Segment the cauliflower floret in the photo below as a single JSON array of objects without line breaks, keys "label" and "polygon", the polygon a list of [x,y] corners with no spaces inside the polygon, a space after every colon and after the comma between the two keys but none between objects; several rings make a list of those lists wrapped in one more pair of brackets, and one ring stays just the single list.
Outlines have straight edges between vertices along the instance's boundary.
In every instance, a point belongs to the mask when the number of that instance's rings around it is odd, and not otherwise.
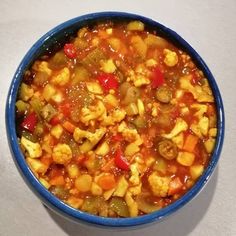
[{"label": "cauliflower floret", "polygon": [[101,125],[106,126],[114,125],[116,122],[120,122],[121,121],[125,118],[126,114],[125,110],[121,109],[117,109],[113,110],[111,114],[107,116],[105,112],[104,115],[99,118],[100,121],[101,119]]},{"label": "cauliflower floret", "polygon": [[127,205],[129,209],[130,217],[136,217],[138,214],[138,206],[136,202],[132,197],[132,194],[128,191],[125,196],[125,200]]},{"label": "cauliflower floret", "polygon": [[129,180],[133,185],[137,185],[140,184],[140,176],[139,176],[140,174],[138,169],[137,164],[133,163],[135,164],[131,164],[130,166],[131,174],[131,178],[130,176]]},{"label": "cauliflower floret", "polygon": [[34,63],[33,68],[35,70],[39,72],[43,72],[47,74],[49,76],[51,76],[52,72],[53,71],[49,68],[48,63],[49,62],[43,61],[38,61]]},{"label": "cauliflower floret", "polygon": [[149,73],[148,71],[143,69],[143,67],[139,66],[138,68],[137,66],[135,73],[133,70],[129,70],[128,72],[128,76],[127,81],[133,81],[133,82],[136,88],[137,87],[141,87],[141,86],[150,84],[150,80],[148,78],[148,73]]},{"label": "cauliflower floret", "polygon": [[86,86],[88,91],[94,94],[103,94],[103,91],[100,85],[96,82],[86,82]]},{"label": "cauliflower floret", "polygon": [[21,144],[25,149],[27,152],[30,158],[37,158],[41,156],[42,154],[42,150],[40,144],[38,143],[31,142],[31,141],[22,136],[21,139]]},{"label": "cauliflower floret", "polygon": [[94,120],[100,117],[101,115],[106,113],[106,109],[103,103],[104,102],[98,101],[96,105],[94,106],[85,107],[81,109],[81,116],[80,121],[87,125],[88,125],[89,121]]},{"label": "cauliflower floret", "polygon": [[177,117],[176,122],[174,127],[169,134],[167,134],[161,135],[164,137],[168,139],[171,139],[183,131],[186,131],[188,129],[188,125],[182,118],[178,118]]},{"label": "cauliflower floret", "polygon": [[114,73],[116,69],[116,65],[114,63],[112,59],[107,59],[109,60],[102,60],[101,63],[101,70],[106,73]]},{"label": "cauliflower floret", "polygon": [[139,75],[133,76],[135,77],[130,77],[130,80],[132,80],[136,88],[137,87],[141,87],[141,86],[150,84],[150,80],[146,77],[143,75],[137,74]]},{"label": "cauliflower floret", "polygon": [[126,141],[130,142],[134,142],[139,144],[140,145],[141,145],[143,141],[142,140],[136,129],[132,129],[128,128],[127,124],[123,121],[118,127],[118,132],[122,133],[122,135]]},{"label": "cauliflower floret", "polygon": [[[180,83],[180,87],[185,90],[192,93],[193,97],[199,102],[214,102],[214,99],[209,88],[209,85],[207,88],[209,89],[204,88],[204,86],[202,87],[198,85],[194,86],[191,83],[192,75],[188,75],[181,77],[179,81]],[[206,84],[205,87],[207,86]]]},{"label": "cauliflower floret", "polygon": [[170,177],[160,177],[157,172],[153,172],[148,178],[148,181],[154,195],[158,197],[166,197],[168,194],[169,186],[171,179]]},{"label": "cauliflower floret", "polygon": [[148,67],[152,67],[157,65],[157,61],[153,59],[148,59],[145,63],[146,66]]},{"label": "cauliflower floret", "polygon": [[104,99],[104,103],[109,105],[113,107],[118,107],[119,103],[118,99],[113,95],[111,94],[109,94],[105,96]]},{"label": "cauliflower floret", "polygon": [[171,67],[175,66],[178,62],[178,57],[176,53],[177,52],[172,51],[168,49],[164,49],[163,52],[164,56],[165,54],[164,62],[167,66]]},{"label": "cauliflower floret", "polygon": [[118,132],[122,133],[122,135],[126,141],[130,142],[129,146],[128,144],[125,150],[125,155],[129,155],[131,156],[139,151],[140,149],[139,147],[143,142],[141,138],[136,129],[132,129],[128,128],[125,122],[122,122],[118,127]]},{"label": "cauliflower floret", "polygon": [[124,197],[125,194],[127,190],[129,185],[127,181],[123,175],[119,180],[115,191],[113,194],[113,196]]},{"label": "cauliflower floret", "polygon": [[71,160],[72,156],[72,151],[68,144],[62,144],[60,143],[58,144],[53,148],[52,157],[55,163],[60,164],[66,164]]},{"label": "cauliflower floret", "polygon": [[85,153],[91,150],[101,139],[105,134],[106,132],[106,128],[102,128],[96,130],[95,133],[92,133],[88,131],[82,130],[78,128],[75,129],[73,135],[74,140],[79,143],[83,141],[84,138],[86,138],[86,141],[82,142],[84,143],[80,145],[79,148],[81,152],[81,153]]},{"label": "cauliflower floret", "polygon": [[70,70],[66,67],[64,67],[64,68],[60,70],[60,71],[57,75],[53,76],[53,78],[51,80],[52,83],[60,86],[63,86],[69,82],[70,78]]}]

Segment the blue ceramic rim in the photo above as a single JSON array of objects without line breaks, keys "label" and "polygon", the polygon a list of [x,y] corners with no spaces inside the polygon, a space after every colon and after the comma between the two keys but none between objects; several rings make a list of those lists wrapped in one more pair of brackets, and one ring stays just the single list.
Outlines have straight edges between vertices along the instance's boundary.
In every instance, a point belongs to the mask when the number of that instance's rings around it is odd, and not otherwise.
[{"label": "blue ceramic rim", "polygon": [[[31,189],[47,206],[69,218],[75,220],[102,226],[117,227],[127,227],[140,225],[150,223],[155,221],[159,221],[163,218],[175,212],[186,204],[195,197],[206,184],[213,172],[219,159],[222,148],[224,138],[225,122],[223,104],[219,89],[213,76],[209,69],[203,60],[193,48],[181,37],[175,32],[159,23],[156,22],[148,18],[135,14],[120,12],[98,12],[77,17],[63,23],[54,28],[43,36],[32,46],[23,59],[18,67],[11,83],[6,103],[6,110],[5,114],[6,128],[9,145],[16,165],[22,176]],[[173,39],[194,59],[198,66],[204,73],[208,80],[212,89],[215,99],[217,110],[217,124],[218,132],[214,151],[209,164],[203,174],[194,186],[183,196],[178,200],[170,205],[160,210],[150,214],[133,218],[108,218],[95,216],[82,212],[71,207],[62,202],[43,187],[31,171],[28,166],[18,144],[18,140],[16,135],[15,118],[15,104],[17,93],[24,70],[30,63],[33,56],[45,42],[53,36],[74,24],[88,20],[95,22],[101,19],[124,19],[122,18],[131,20],[136,19],[142,21],[145,25],[149,25],[162,31],[166,34],[168,38]]]}]

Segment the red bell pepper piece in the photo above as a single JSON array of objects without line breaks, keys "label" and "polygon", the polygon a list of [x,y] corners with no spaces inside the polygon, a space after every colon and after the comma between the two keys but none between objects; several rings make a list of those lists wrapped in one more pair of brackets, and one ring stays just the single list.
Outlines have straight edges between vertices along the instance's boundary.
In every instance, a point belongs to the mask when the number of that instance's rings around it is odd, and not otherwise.
[{"label": "red bell pepper piece", "polygon": [[123,138],[121,134],[117,134],[113,136],[112,135],[111,140],[113,142],[120,142],[124,139]]},{"label": "red bell pepper piece", "polygon": [[72,43],[67,43],[69,44],[65,44],[64,47],[64,52],[67,57],[71,59],[75,59],[77,56],[76,48],[75,47]]},{"label": "red bell pepper piece", "polygon": [[106,92],[107,92],[111,89],[117,90],[117,89],[119,85],[119,84],[115,75],[107,73],[102,74],[98,75],[97,79],[104,90]]},{"label": "red bell pepper piece", "polygon": [[27,130],[31,132],[33,132],[37,123],[37,116],[35,112],[30,113],[28,116],[27,115],[21,124],[21,128],[22,127]]},{"label": "red bell pepper piece", "polygon": [[157,67],[155,67],[152,73],[151,78],[151,87],[154,89],[159,87],[164,84],[164,76],[160,69]]},{"label": "red bell pepper piece", "polygon": [[118,148],[115,153],[115,165],[119,168],[123,170],[128,170],[130,169],[130,165],[126,158],[124,156],[120,148]]}]

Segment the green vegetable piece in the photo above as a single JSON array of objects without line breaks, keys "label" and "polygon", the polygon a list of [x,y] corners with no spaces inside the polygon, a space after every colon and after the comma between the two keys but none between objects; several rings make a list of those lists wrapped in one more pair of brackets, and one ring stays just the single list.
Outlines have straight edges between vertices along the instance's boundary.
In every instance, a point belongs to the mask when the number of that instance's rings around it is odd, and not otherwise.
[{"label": "green vegetable piece", "polygon": [[133,124],[138,128],[145,128],[147,124],[147,123],[144,117],[138,116],[138,117],[134,119]]},{"label": "green vegetable piece", "polygon": [[95,197],[90,197],[85,199],[83,204],[81,208],[81,210],[89,213],[94,215],[107,216],[108,214],[108,207],[103,197],[97,196]]},{"label": "green vegetable piece", "polygon": [[110,202],[109,206],[111,210],[115,212],[118,215],[122,217],[129,217],[129,212],[128,207],[125,201],[121,198],[117,197],[113,197]]},{"label": "green vegetable piece", "polygon": [[60,51],[56,53],[49,61],[49,67],[52,69],[61,69],[65,67],[66,65],[67,67],[67,62],[68,60],[66,56],[63,51]]},{"label": "green vegetable piece", "polygon": [[172,98],[172,94],[171,90],[167,87],[166,86],[162,86],[158,88],[156,92],[156,96],[157,100],[163,103],[168,103],[170,102]]},{"label": "green vegetable piece", "polygon": [[30,104],[33,110],[34,110],[39,116],[43,107],[43,103],[42,102],[39,98],[34,97],[30,100]]},{"label": "green vegetable piece", "polygon": [[42,119],[43,118],[48,122],[50,121],[52,117],[54,117],[57,113],[56,109],[50,104],[45,105],[42,109],[41,112]]},{"label": "green vegetable piece", "polygon": [[87,66],[96,66],[96,68],[99,64],[100,66],[100,61],[103,60],[107,59],[106,58],[105,54],[98,48],[95,49],[88,54],[82,61],[83,64]]}]

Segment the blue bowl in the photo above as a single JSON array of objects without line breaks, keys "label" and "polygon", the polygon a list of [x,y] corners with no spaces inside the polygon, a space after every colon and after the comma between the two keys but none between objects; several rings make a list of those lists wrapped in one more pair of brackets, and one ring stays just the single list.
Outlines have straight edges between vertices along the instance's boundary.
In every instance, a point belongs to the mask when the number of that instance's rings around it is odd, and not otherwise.
[{"label": "blue bowl", "polygon": [[[225,122],[223,105],[220,93],[215,80],[212,74],[206,64],[194,49],[181,37],[175,32],[159,23],[145,17],[133,14],[118,12],[102,12],[85,15],[75,18],[59,25],[47,33],[34,44],[25,56],[18,67],[11,83],[7,99],[6,108],[6,127],[9,145],[16,165],[25,181],[31,189],[40,199],[44,204],[56,212],[61,214],[66,217],[78,222],[82,222],[99,226],[114,227],[129,227],[141,225],[153,222],[157,222],[175,212],[193,199],[207,183],[215,168],[219,159],[223,143],[224,135],[224,128]],[[22,79],[24,71],[27,70],[38,57],[52,50],[56,50],[54,45],[58,45],[58,41],[62,45],[67,41],[70,36],[74,34],[79,28],[99,22],[106,21],[106,20],[117,21],[141,20],[145,25],[146,29],[155,30],[162,36],[168,39],[178,47],[187,52],[192,58],[196,64],[203,72],[207,78],[212,89],[216,103],[217,117],[217,124],[218,132],[215,147],[209,164],[200,178],[194,186],[182,197],[170,205],[160,210],[150,214],[133,218],[107,218],[91,215],[73,208],[61,201],[41,185],[28,166],[19,146],[16,133],[15,114],[15,105],[18,89]]]}]

